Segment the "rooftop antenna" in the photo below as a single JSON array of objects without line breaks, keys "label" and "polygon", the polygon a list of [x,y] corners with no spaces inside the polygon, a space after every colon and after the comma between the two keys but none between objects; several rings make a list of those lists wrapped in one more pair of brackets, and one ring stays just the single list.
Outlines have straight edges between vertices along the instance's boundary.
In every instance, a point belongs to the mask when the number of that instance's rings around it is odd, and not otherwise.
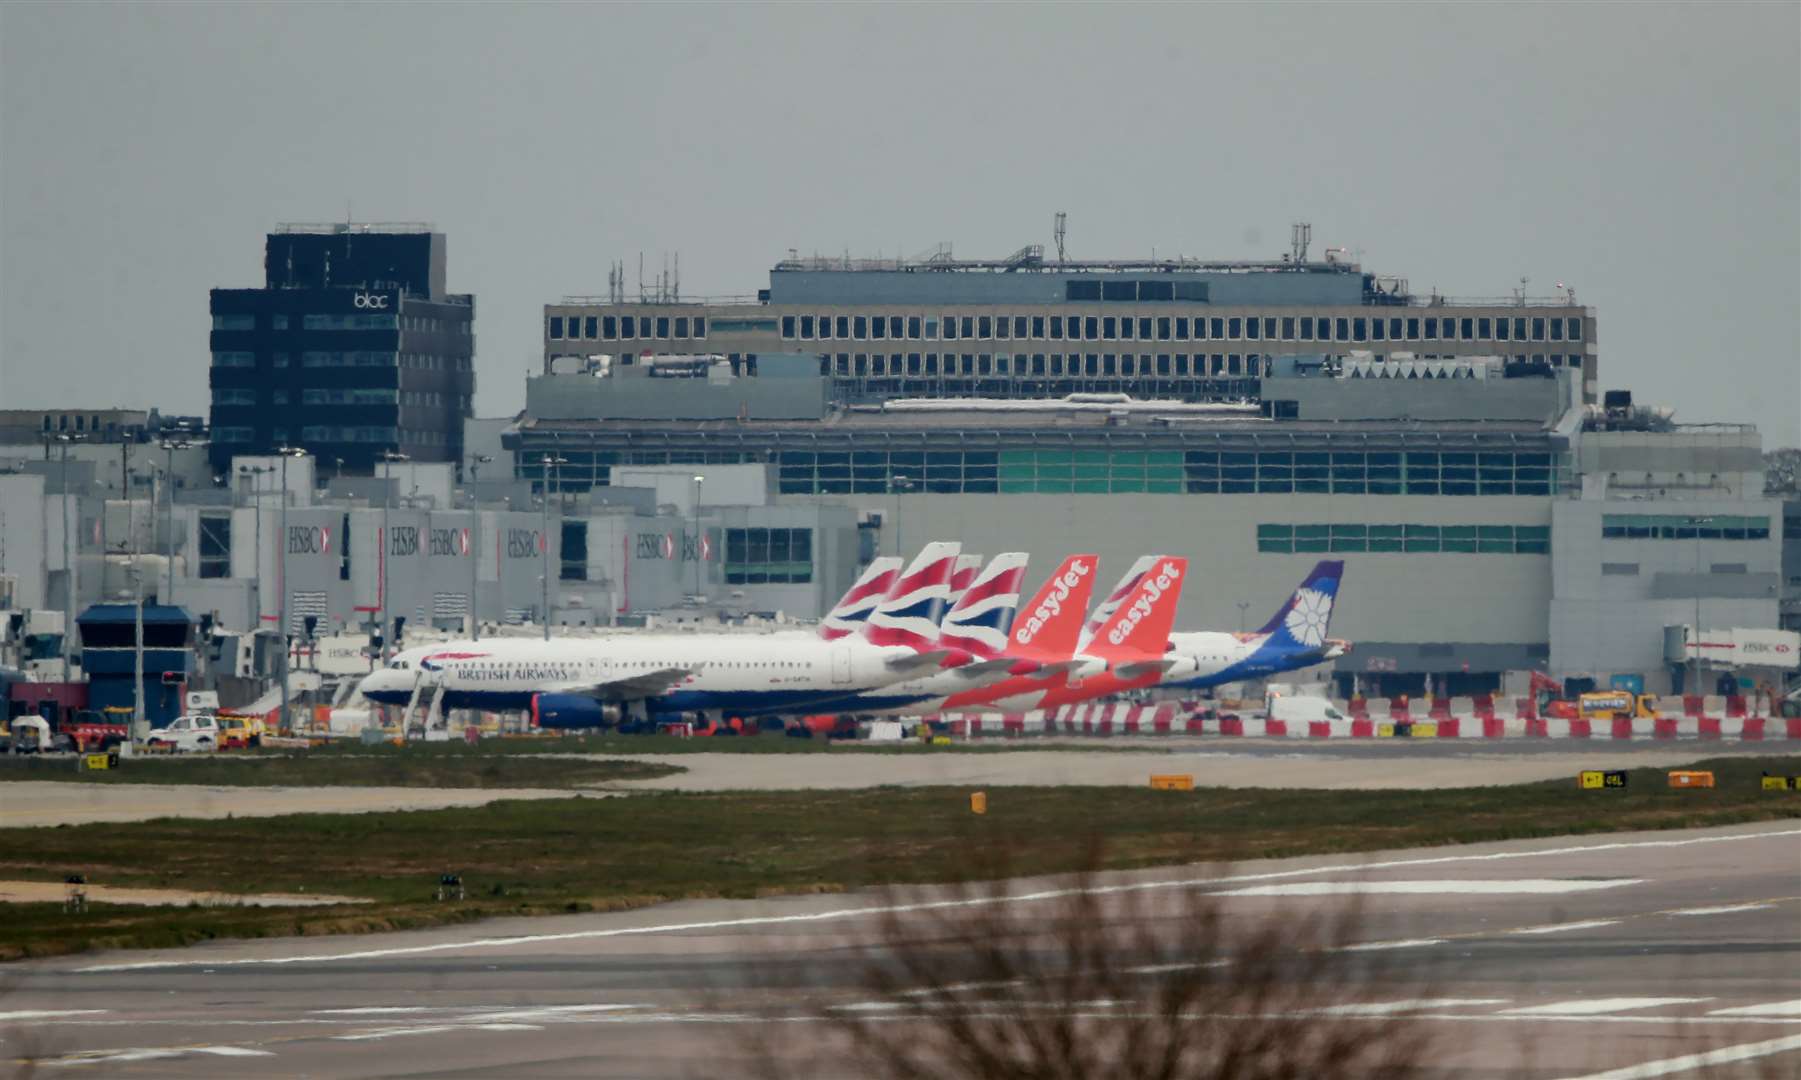
[{"label": "rooftop antenna", "polygon": [[1522,307],[1526,305],[1526,289],[1528,284],[1529,278],[1525,276],[1519,277],[1519,285],[1514,294],[1515,296],[1516,305]]},{"label": "rooftop antenna", "polygon": [[1057,252],[1058,261],[1060,265],[1065,262],[1065,242],[1067,222],[1067,213],[1063,211],[1056,211],[1054,219],[1054,241]]},{"label": "rooftop antenna", "polygon": [[1293,263],[1300,264],[1306,262],[1311,238],[1311,224],[1307,222],[1295,222],[1291,227],[1291,255]]}]

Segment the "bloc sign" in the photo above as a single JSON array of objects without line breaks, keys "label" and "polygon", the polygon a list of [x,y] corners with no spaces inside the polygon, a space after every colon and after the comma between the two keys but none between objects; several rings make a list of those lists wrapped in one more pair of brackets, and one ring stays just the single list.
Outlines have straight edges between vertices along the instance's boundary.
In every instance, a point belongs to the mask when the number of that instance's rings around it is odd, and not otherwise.
[{"label": "bloc sign", "polygon": [[1612,788],[1623,789],[1627,787],[1627,772],[1622,771],[1584,771],[1579,774],[1579,786],[1584,789],[1605,789]]}]

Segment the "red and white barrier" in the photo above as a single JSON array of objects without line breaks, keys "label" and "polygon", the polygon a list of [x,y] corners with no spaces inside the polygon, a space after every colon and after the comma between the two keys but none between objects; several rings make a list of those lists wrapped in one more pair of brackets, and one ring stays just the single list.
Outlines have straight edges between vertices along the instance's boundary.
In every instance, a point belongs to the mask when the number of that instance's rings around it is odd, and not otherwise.
[{"label": "red and white barrier", "polygon": [[[1020,713],[953,714],[941,717],[953,734],[975,737],[1011,737],[1046,734],[1089,735],[1198,735],[1263,738],[1369,738],[1392,737],[1487,740],[1533,738],[1609,740],[1801,740],[1801,719],[1770,716],[1764,699],[1681,699],[1675,712],[1665,712],[1661,701],[1658,717],[1592,720],[1539,717],[1530,699],[1458,698],[1401,703],[1377,699],[1357,703],[1333,702],[1345,719],[1304,722],[1278,720],[1250,712],[1203,716],[1194,702],[1147,705],[1088,703]],[[1710,700],[1719,708],[1705,708]]]}]

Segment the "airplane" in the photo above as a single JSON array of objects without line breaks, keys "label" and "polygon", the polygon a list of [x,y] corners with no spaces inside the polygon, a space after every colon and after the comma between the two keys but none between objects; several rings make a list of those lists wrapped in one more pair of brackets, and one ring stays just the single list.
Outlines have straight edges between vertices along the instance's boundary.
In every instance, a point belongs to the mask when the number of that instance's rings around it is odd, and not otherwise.
[{"label": "airplane", "polygon": [[879,604],[891,586],[903,563],[901,557],[883,556],[873,560],[844,595],[819,624],[817,634],[822,640],[831,641],[858,633],[870,614]]},{"label": "airplane", "polygon": [[1012,620],[1006,637],[1005,656],[1033,663],[1036,669],[1019,672],[1000,682],[914,703],[901,711],[911,715],[988,707],[993,701],[1044,692],[1052,679],[1100,673],[1106,666],[1101,660],[1076,655],[1098,559],[1092,553],[1067,557]]},{"label": "airplane", "polygon": [[825,701],[910,679],[936,669],[952,652],[936,647],[936,613],[946,601],[959,544],[940,542],[926,545],[903,574],[896,576],[858,634],[827,640],[789,635],[639,634],[592,639],[462,641],[407,650],[363,679],[358,690],[378,704],[411,705],[423,690],[435,689],[432,709],[530,710],[541,727],[599,727],[628,715],[640,719],[669,714],[714,716],[807,712]]},{"label": "airplane", "polygon": [[1344,565],[1340,560],[1328,560],[1319,562],[1268,622],[1255,633],[1198,632],[1170,634],[1169,655],[1190,661],[1194,667],[1186,673],[1171,671],[1158,689],[1196,690],[1303,668],[1342,656],[1351,649],[1349,643],[1326,637]]},{"label": "airplane", "polygon": [[[1005,712],[1052,708],[1157,685],[1167,678],[1196,671],[1196,661],[1185,655],[1168,653],[1169,635],[1188,568],[1187,558],[1157,555],[1149,568],[1139,572],[1136,563],[1121,582],[1137,579],[1116,601],[1117,587],[1109,597],[1115,608],[1077,655],[1084,665],[1047,685],[1015,695],[990,698],[980,705]],[[949,707],[966,711],[974,706],[953,702]]]},{"label": "airplane", "polygon": [[1025,674],[1039,669],[1039,662],[1006,657],[1007,632],[1019,600],[1019,591],[1029,556],[1024,553],[1007,553],[996,557],[958,597],[940,625],[935,647],[952,651],[940,671],[826,703],[826,711],[836,714],[890,714],[909,711],[921,702],[941,701],[954,694],[1005,679],[1010,674]]}]

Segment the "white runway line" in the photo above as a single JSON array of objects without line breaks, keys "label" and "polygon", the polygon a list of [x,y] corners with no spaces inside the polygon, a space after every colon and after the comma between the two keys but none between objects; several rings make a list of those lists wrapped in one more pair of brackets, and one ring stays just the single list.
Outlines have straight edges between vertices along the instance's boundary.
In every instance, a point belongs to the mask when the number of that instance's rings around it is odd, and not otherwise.
[{"label": "white runway line", "polygon": [[1591,1016],[1652,1008],[1670,1005],[1702,1003],[1713,999],[1702,997],[1617,997],[1619,998],[1578,999],[1542,1005],[1503,1010],[1500,1015],[1534,1017],[1547,1016]]},{"label": "white runway line", "polygon": [[1422,999],[1377,1003],[1363,1003],[1335,1006],[1318,1010],[1322,1015],[1345,1016],[1388,1016],[1423,1012],[1429,1010],[1455,1009],[1507,1004],[1511,999],[1448,999]]},{"label": "white runway line", "polygon": [[98,1015],[107,1013],[111,1010],[95,1009],[75,1009],[71,1010],[21,1010],[0,1012],[0,1022],[27,1020],[59,1019],[69,1017],[88,1015]]},{"label": "white runway line", "polygon": [[1741,904],[1707,907],[1699,907],[1673,910],[1664,913],[1673,916],[1699,916],[1745,912],[1768,909],[1774,905],[1766,903],[1745,903]]},{"label": "white runway line", "polygon": [[1789,1017],[1801,1019],[1801,999],[1767,1003],[1757,1005],[1734,1007],[1710,1011],[1707,1015],[1719,1017]]},{"label": "white runway line", "polygon": [[1447,939],[1437,938],[1426,938],[1364,943],[1342,947],[1341,951],[1350,952],[1375,951],[1428,946],[1445,944]]},{"label": "white runway line", "polygon": [[1306,882],[1256,886],[1217,892],[1213,895],[1232,897],[1322,896],[1384,894],[1413,895],[1474,895],[1559,894],[1591,891],[1643,883],[1644,879],[1622,878],[1603,880],[1536,879],[1351,881]]},{"label": "white runway line", "polygon": [[1733,1064],[1801,1049],[1801,1035],[1762,1042],[1746,1044],[1675,1058],[1643,1063],[1579,1077],[1566,1078],[1568,1080],[1647,1080],[1651,1078],[1691,1072],[1715,1066]]},{"label": "white runway line", "polygon": [[[214,967],[338,962],[630,936],[786,925],[988,905],[995,903],[1023,903],[1066,898],[1084,891],[1066,887],[997,898],[982,897],[895,905],[871,905],[784,916],[761,916],[467,940],[336,953],[313,953],[200,961],[178,959],[95,965],[71,969],[71,973],[109,973],[207,966]],[[1087,892],[1104,895],[1280,880],[1306,876],[1512,860],[1753,841],[1801,836],[1801,828],[1673,839],[1625,841],[1534,850],[1408,858],[1357,865],[1343,864],[1213,878],[1157,880],[1091,888]]]},{"label": "white runway line", "polygon": [[1535,935],[1550,934],[1618,925],[1619,920],[1590,920],[1559,924],[1551,924],[1506,931],[1509,935]]}]

